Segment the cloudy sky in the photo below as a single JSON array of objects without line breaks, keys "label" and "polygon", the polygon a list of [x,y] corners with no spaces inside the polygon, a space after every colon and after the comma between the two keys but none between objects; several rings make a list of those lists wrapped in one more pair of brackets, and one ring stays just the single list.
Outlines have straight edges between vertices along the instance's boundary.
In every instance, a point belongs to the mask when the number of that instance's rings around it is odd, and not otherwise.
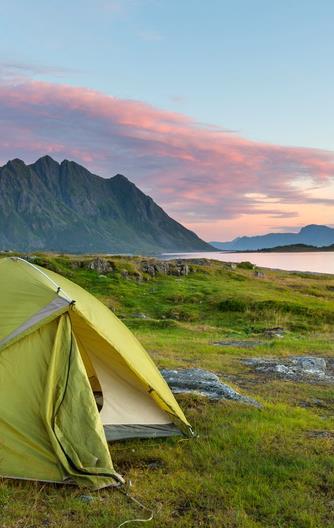
[{"label": "cloudy sky", "polygon": [[1,0],[0,35],[0,165],[16,156],[30,163],[46,153],[60,161],[65,158],[77,161],[104,178],[121,172],[157,201],[172,216],[194,230],[206,240],[228,240],[238,235],[292,230],[308,223],[333,224],[334,186],[334,35],[334,3],[330,0],[281,0],[275,3],[262,0],[66,0],[47,2],[43,0]]}]

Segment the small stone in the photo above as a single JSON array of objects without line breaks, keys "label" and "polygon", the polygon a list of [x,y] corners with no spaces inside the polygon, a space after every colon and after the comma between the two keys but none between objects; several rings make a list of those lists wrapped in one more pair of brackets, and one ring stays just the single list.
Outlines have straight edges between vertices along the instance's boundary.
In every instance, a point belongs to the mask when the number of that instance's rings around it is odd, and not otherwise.
[{"label": "small stone", "polygon": [[80,501],[86,503],[90,503],[94,501],[96,499],[93,496],[89,495],[80,495],[79,498]]},{"label": "small stone", "polygon": [[264,343],[260,341],[232,340],[227,340],[225,341],[219,341],[213,342],[213,345],[218,346],[228,346],[242,348],[252,348],[258,346],[265,344]]},{"label": "small stone", "polygon": [[133,318],[140,319],[147,319],[147,316],[143,313],[135,313],[131,314],[132,319]]},{"label": "small stone", "polygon": [[283,328],[281,327],[274,327],[272,328],[268,328],[264,330],[263,329],[263,334],[267,336],[267,337],[274,338],[274,337],[279,338],[283,338],[285,334],[285,332]]},{"label": "small stone", "polygon": [[158,459],[152,459],[148,461],[147,462],[147,468],[152,469],[157,469],[161,468],[165,465],[163,461],[164,460]]},{"label": "small stone", "polygon": [[279,373],[284,374],[290,375],[290,370],[287,366],[280,364],[274,366],[274,370]]}]

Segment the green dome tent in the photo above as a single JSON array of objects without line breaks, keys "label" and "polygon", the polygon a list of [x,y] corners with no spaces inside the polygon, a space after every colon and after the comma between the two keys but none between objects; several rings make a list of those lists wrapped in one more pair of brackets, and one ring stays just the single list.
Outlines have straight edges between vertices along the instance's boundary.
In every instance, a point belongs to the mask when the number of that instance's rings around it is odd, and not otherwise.
[{"label": "green dome tent", "polygon": [[[0,258],[0,476],[56,482],[73,482],[98,488],[124,481],[113,468],[107,442],[124,438],[168,436],[191,428],[169,388],[152,360],[130,331],[108,308],[81,287],[53,272],[36,266],[20,258]],[[93,395],[99,394],[102,399],[97,398]]]}]

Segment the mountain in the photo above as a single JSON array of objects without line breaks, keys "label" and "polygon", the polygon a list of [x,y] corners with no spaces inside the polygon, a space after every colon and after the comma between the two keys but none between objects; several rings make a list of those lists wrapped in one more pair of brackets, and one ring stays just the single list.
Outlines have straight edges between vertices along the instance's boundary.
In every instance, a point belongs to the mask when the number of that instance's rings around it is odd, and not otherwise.
[{"label": "mountain", "polygon": [[264,235],[239,237],[229,242],[210,242],[211,245],[221,250],[241,251],[248,250],[255,250],[267,248],[272,248],[278,246],[285,246],[297,244],[304,244],[318,247],[330,245],[334,243],[334,229],[324,225],[317,225],[314,224],[303,227],[298,233],[272,233]]},{"label": "mountain", "polygon": [[210,245],[167,215],[152,199],[141,191],[125,177],[119,174],[108,179],[97,176],[75,162],[66,160],[59,164],[48,155],[27,166],[22,160],[16,159],[10,161],[0,169],[0,249],[5,250],[29,251],[46,250],[79,253],[139,253],[146,254],[162,252],[206,251],[213,249]]}]

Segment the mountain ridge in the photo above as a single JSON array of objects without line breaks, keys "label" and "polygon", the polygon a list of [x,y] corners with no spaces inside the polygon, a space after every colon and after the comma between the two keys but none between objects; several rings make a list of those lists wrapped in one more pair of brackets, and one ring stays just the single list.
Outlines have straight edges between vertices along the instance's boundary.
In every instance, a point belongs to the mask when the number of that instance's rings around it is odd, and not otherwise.
[{"label": "mountain ridge", "polygon": [[284,246],[300,244],[312,245],[318,247],[334,244],[334,228],[324,225],[310,224],[303,227],[297,232],[293,233],[269,233],[264,235],[248,236],[244,236],[238,237],[231,241],[227,242],[209,242],[216,248],[222,250],[241,251],[258,250],[272,248],[279,246]]},{"label": "mountain ridge", "polygon": [[43,250],[79,253],[93,252],[110,253],[139,253],[148,254],[162,252],[193,251],[205,251],[212,250],[211,246],[165,213],[162,208],[124,176],[119,174],[109,178],[102,178],[73,161],[64,160],[60,163],[48,155],[40,158],[32,164],[26,164],[18,158],[9,161],[0,168],[0,249],[12,249],[22,251],[32,251]]}]

